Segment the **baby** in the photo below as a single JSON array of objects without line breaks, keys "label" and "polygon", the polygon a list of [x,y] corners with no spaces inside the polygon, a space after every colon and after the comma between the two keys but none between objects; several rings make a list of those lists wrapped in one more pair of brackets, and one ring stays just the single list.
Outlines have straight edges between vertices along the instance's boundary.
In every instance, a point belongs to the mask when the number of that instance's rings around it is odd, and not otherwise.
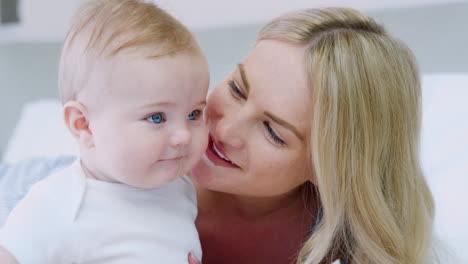
[{"label": "baby", "polygon": [[77,13],[64,43],[59,68],[59,85],[61,98],[64,105],[64,122],[80,146],[80,158],[70,167],[36,184],[12,212],[0,233],[0,263],[42,264],[63,263],[165,263],[187,263],[189,251],[201,260],[201,248],[194,221],[197,214],[195,187],[184,174],[200,159],[207,145],[207,130],[203,115],[209,80],[207,63],[202,52],[191,33],[178,21],[154,5],[136,0],[99,0],[86,2]]}]

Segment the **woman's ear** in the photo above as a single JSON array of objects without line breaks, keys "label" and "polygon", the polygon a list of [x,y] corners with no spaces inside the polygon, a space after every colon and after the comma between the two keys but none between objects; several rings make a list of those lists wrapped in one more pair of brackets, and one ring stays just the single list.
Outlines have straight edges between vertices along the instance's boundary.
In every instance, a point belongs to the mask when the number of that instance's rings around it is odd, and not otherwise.
[{"label": "woman's ear", "polygon": [[89,119],[88,119],[86,107],[77,101],[68,101],[64,106],[64,120],[65,124],[72,135],[79,141],[80,147],[89,148],[94,147],[93,135],[89,127]]}]

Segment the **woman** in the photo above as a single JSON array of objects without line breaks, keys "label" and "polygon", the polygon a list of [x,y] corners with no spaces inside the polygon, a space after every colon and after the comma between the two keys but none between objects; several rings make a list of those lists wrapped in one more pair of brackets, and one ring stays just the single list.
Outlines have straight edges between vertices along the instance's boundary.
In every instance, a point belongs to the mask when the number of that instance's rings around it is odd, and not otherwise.
[{"label": "woman", "polygon": [[370,18],[350,9],[314,9],[288,14],[273,20],[261,30],[255,47],[242,63],[211,92],[206,110],[206,117],[210,126],[210,143],[205,157],[192,172],[192,177],[198,186],[199,214],[197,221],[204,252],[204,263],[327,263],[339,257],[345,263],[429,263],[434,210],[433,199],[422,175],[418,159],[418,142],[420,126],[420,91],[417,68],[412,54],[404,45],[392,38]]},{"label": "woman", "polygon": [[[388,35],[382,27],[369,18],[352,9],[310,9],[284,15],[272,21],[261,30],[256,44],[248,56],[210,93],[205,113],[210,129],[210,143],[203,158],[191,173],[198,190],[199,214],[196,222],[204,253],[203,264],[256,263],[296,263],[307,264],[330,263],[338,258],[343,263],[431,263],[432,223],[434,215],[434,207],[432,197],[421,172],[418,156],[418,145],[420,125],[420,91],[417,68],[412,54],[405,46]],[[189,257],[189,263],[197,263],[193,258]]]}]

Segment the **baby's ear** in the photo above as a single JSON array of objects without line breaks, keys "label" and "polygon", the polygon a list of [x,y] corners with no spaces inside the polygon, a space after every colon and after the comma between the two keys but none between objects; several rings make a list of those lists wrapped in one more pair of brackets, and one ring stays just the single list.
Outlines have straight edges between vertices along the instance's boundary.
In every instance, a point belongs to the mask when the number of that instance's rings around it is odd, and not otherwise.
[{"label": "baby's ear", "polygon": [[93,136],[91,131],[89,127],[89,119],[88,119],[86,107],[77,101],[68,101],[64,106],[64,122],[68,129],[71,133],[78,141],[81,147],[88,148],[92,148],[94,145]]}]

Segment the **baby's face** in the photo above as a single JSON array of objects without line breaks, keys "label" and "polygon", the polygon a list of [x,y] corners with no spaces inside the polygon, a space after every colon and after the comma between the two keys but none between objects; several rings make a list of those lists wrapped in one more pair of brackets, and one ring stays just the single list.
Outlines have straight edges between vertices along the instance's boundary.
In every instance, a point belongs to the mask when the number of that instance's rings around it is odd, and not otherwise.
[{"label": "baby's face", "polygon": [[165,56],[155,59],[145,59],[128,56],[121,56],[101,65],[89,80],[88,87],[102,89],[97,103],[89,108],[89,127],[93,135],[94,145],[90,152],[88,168],[95,177],[115,181],[142,188],[154,188],[171,181],[189,171],[201,157],[206,148],[208,133],[203,117],[209,83],[208,67],[203,55],[183,53],[171,56]]}]

